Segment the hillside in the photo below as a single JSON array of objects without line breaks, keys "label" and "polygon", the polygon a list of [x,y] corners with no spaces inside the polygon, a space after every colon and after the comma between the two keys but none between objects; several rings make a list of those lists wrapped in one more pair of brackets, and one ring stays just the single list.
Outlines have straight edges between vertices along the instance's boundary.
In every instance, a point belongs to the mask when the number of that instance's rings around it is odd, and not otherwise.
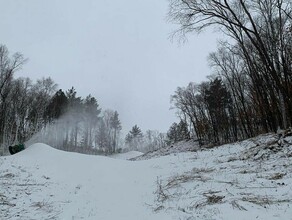
[{"label": "hillside", "polygon": [[[241,142],[199,151],[171,152],[162,156],[155,154],[154,158],[147,156],[147,160],[128,161],[129,155],[121,155],[121,159],[98,156],[91,156],[65,152],[54,149],[44,144],[35,144],[15,155],[0,158],[0,219],[91,219],[100,219],[105,220],[116,219],[135,220],[206,219],[227,220],[260,219],[264,220],[277,219],[292,219],[292,137],[268,134]],[[137,151],[131,155],[140,155]]]}]

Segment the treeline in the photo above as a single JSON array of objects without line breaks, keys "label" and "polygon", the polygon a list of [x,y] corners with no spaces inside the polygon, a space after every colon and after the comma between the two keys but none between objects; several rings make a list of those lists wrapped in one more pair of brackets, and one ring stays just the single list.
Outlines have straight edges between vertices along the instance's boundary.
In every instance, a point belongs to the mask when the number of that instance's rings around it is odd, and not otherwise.
[{"label": "treeline", "polygon": [[204,142],[216,144],[230,142],[254,136],[260,133],[273,132],[280,128],[285,129],[292,125],[292,1],[277,0],[265,1],[214,1],[204,0],[199,2],[192,0],[171,0],[170,18],[181,24],[180,34],[195,31],[201,31],[210,26],[217,27],[226,34],[233,43],[220,42],[217,52],[210,54],[209,61],[214,72],[209,81],[198,84],[191,83],[186,87],[178,88],[172,98],[172,102],[179,112],[180,118],[187,124],[192,137]]},{"label": "treeline", "polygon": [[157,149],[165,146],[165,135],[157,131],[147,130],[144,135],[136,124],[125,138],[121,135],[122,126],[118,112],[109,109],[105,110],[101,109],[96,98],[89,95],[84,98],[77,95],[77,91],[73,87],[65,91],[59,89],[56,83],[50,78],[44,78],[34,82],[28,78],[14,78],[15,72],[21,68],[27,60],[19,53],[10,56],[8,50],[5,45],[0,45],[0,151],[0,155],[7,154],[8,146],[20,143],[25,143],[29,145],[37,142],[41,142],[62,150],[91,154],[109,154],[131,150],[137,150],[145,152]]},{"label": "treeline", "polygon": [[90,95],[85,98],[78,97],[76,90],[72,88],[64,92],[62,89],[57,90],[57,84],[50,78],[45,78],[38,80],[34,83],[30,78],[14,78],[14,74],[26,61],[21,54],[17,53],[10,57],[8,50],[5,45],[0,45],[0,138],[1,154],[5,154],[9,145],[21,143],[28,143],[43,142],[60,149],[71,151],[76,151],[86,153],[114,153],[121,143],[119,135],[121,130],[121,124],[118,112],[110,110],[102,111],[96,99]]},{"label": "treeline", "polygon": [[145,152],[153,151],[164,147],[168,145],[168,140],[166,134],[160,132],[155,130],[147,130],[144,135],[140,128],[136,125],[134,125],[130,131],[128,133],[125,138],[125,150],[126,150]]},{"label": "treeline", "polygon": [[34,135],[30,140],[32,142],[41,141],[57,148],[69,151],[73,151],[90,154],[108,154],[115,153],[120,146],[122,145],[120,136],[120,132],[122,128],[118,112],[109,109],[102,111],[96,99],[90,95],[85,98],[78,97],[74,87],[65,92],[61,90],[57,91],[44,110],[44,122],[40,127],[39,132]]},{"label": "treeline", "polygon": [[17,53],[10,57],[8,49],[4,45],[0,45],[0,138],[1,154],[7,153],[7,147],[14,144],[27,142],[29,144],[36,142],[43,142],[60,149],[71,151],[76,151],[86,153],[114,153],[121,144],[120,138],[121,124],[118,112],[111,110],[102,111],[95,97],[89,95],[85,98],[78,97],[76,90],[72,88],[64,92],[63,90],[57,88],[57,84],[50,78],[45,78],[38,80],[34,83],[30,78],[14,78],[14,73],[21,68],[26,61],[22,55]]}]

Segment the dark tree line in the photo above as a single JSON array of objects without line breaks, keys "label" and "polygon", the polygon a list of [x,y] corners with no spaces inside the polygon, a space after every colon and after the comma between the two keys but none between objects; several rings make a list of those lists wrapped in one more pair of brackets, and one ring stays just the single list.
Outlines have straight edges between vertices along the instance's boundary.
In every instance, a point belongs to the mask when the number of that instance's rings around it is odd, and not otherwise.
[{"label": "dark tree line", "polygon": [[189,140],[191,139],[190,134],[190,132],[188,128],[188,125],[185,120],[180,120],[179,124],[174,122],[169,129],[169,130],[167,133],[167,143],[168,145],[182,141]]},{"label": "dark tree line", "polygon": [[259,133],[275,131],[279,128],[285,129],[292,125],[292,6],[292,2],[287,0],[240,0],[226,1],[204,0],[200,1],[192,0],[170,0],[170,19],[181,24],[178,33],[184,34],[195,31],[199,32],[210,26],[218,28],[234,41],[233,43],[221,42],[217,52],[210,54],[209,61],[215,73],[209,82],[205,82],[198,85],[190,84],[185,88],[178,88],[172,98],[173,103],[180,113],[182,119],[191,126],[192,135],[199,139],[216,143],[223,143],[254,136]]},{"label": "dark tree line", "polygon": [[120,146],[120,138],[121,124],[118,112],[110,110],[102,111],[96,99],[90,95],[85,98],[78,97],[76,90],[72,88],[64,92],[62,89],[57,90],[57,84],[50,78],[44,78],[35,82],[28,78],[14,78],[14,73],[23,66],[26,60],[21,54],[17,53],[10,56],[8,50],[5,45],[0,45],[0,154],[5,154],[9,145],[20,143],[28,143],[43,142],[60,149],[90,153],[114,153]]}]

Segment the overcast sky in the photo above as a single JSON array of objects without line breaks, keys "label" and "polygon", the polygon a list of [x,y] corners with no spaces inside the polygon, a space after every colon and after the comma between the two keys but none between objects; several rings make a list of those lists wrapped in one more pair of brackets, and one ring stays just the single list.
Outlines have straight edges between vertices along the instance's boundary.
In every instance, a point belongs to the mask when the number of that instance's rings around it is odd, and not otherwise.
[{"label": "overcast sky", "polygon": [[170,97],[178,86],[185,86],[191,81],[200,83],[211,73],[206,60],[209,53],[216,50],[217,35],[210,31],[199,35],[189,35],[187,43],[181,45],[176,41],[170,41],[169,34],[178,27],[166,22],[168,0],[117,0],[111,1],[105,0],[0,0],[1,5],[0,22],[0,43],[6,45],[11,53],[20,52],[30,60],[15,77],[27,76],[34,80],[44,77],[50,77],[64,90],[75,87],[79,96],[86,97],[89,93],[96,98],[103,109],[118,110],[125,134],[135,123],[144,131],[148,129],[166,132],[173,121],[177,121],[174,110],[170,110]]}]

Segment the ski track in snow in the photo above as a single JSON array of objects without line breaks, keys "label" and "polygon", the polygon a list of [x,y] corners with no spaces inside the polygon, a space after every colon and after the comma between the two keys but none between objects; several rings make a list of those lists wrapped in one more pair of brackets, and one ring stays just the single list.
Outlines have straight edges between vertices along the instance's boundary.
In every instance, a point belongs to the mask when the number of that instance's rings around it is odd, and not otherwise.
[{"label": "ski track in snow", "polygon": [[[213,220],[229,220],[260,219],[264,220],[277,219],[292,220],[292,153],[292,144],[287,145],[285,150],[269,154],[268,158],[255,159],[254,152],[259,143],[263,145],[274,140],[274,135],[267,135],[238,143],[226,145],[216,148],[195,152],[173,153],[169,155],[146,160],[128,161],[129,155],[114,156],[116,159],[99,156],[91,156],[60,151],[43,144],[35,144],[14,156],[0,157],[0,219],[26,220],[41,219],[67,219],[71,220],[84,219],[93,220],[97,219],[108,220],[112,219],[129,220],[169,220],[173,219],[190,220],[200,219]],[[263,150],[256,153],[262,157],[266,156]],[[285,143],[292,141],[289,137]],[[137,152],[131,154],[139,155]]]}]

